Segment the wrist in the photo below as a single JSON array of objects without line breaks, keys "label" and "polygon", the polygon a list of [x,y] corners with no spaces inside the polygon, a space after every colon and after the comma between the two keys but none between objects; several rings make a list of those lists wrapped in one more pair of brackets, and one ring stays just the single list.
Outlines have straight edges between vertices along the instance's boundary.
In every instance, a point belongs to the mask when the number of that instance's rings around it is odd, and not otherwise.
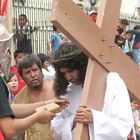
[{"label": "wrist", "polygon": [[38,112],[34,112],[36,113],[32,114],[32,121],[35,123],[39,121],[39,117]]},{"label": "wrist", "polygon": [[42,106],[46,105],[45,101],[43,101],[41,105]]},{"label": "wrist", "polygon": [[43,101],[41,106],[47,105],[47,104],[51,103],[50,99],[49,101]]}]

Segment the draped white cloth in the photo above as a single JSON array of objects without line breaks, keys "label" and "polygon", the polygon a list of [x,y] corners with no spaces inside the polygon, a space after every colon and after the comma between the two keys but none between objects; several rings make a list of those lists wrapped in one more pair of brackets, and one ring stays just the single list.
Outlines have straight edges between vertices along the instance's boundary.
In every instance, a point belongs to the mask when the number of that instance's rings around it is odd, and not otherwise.
[{"label": "draped white cloth", "polygon": [[[89,130],[90,140],[127,140],[127,136],[128,136],[133,126],[134,122],[128,93],[127,89],[123,81],[117,73],[112,72],[108,74],[107,79],[107,85],[105,94],[104,105],[102,111],[102,112],[92,109],[93,117],[93,123],[89,125]],[[55,135],[55,140],[73,140],[74,130],[72,132],[73,120],[75,113],[79,106],[82,92],[82,88],[81,85],[75,86],[77,85],[70,84],[68,90],[68,94],[65,96],[70,102],[69,106],[55,117],[52,121],[52,127],[54,131]]]}]

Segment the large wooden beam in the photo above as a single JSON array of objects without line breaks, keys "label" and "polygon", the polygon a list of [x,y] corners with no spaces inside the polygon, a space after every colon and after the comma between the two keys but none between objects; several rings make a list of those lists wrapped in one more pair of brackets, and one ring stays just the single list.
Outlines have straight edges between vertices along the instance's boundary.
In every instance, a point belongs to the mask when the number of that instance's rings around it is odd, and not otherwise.
[{"label": "large wooden beam", "polygon": [[[106,85],[107,71],[100,65],[95,61],[92,61],[90,58],[89,61],[86,74],[85,81],[82,94],[81,104],[86,105],[90,107],[96,109],[94,110],[99,110],[101,111],[103,107],[105,92]],[[76,127],[74,140],[89,140],[88,125],[86,125],[78,124]]]},{"label": "large wooden beam", "polygon": [[[59,28],[60,28],[63,33],[78,46],[92,59],[96,59],[97,62],[108,71],[114,71],[119,73],[124,80],[132,96],[139,101],[140,97],[140,83],[139,81],[140,77],[140,73],[139,69],[132,61],[129,57],[124,54],[123,53],[108,37],[105,33],[82,12],[71,0],[67,0],[67,2],[64,0],[55,0],[53,4],[52,15],[52,22]],[[104,38],[106,38],[106,41],[103,41]],[[108,33],[109,35],[109,30]]]},{"label": "large wooden beam", "polygon": [[116,31],[116,27],[118,22],[118,18],[120,14],[120,10],[121,2],[123,0],[113,0],[115,1],[109,0],[101,0],[100,6],[98,11],[97,20],[96,22],[97,26],[101,28],[102,30],[107,36],[112,43],[114,42],[114,39]]}]

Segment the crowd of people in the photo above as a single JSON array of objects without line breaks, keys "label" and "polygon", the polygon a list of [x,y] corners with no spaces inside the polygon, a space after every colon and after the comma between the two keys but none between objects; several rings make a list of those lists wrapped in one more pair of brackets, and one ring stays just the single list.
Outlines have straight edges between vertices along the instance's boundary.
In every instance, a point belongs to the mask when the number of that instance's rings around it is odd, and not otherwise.
[{"label": "crowd of people", "polygon": [[[112,72],[106,74],[104,103],[102,111],[95,110],[92,106],[80,105],[80,99],[81,99],[88,61],[88,57],[74,44],[64,35],[61,32],[57,27],[53,25],[53,32],[48,41],[48,54],[39,53],[37,54],[32,54],[31,33],[38,29],[32,29],[26,16],[23,14],[19,16],[19,29],[16,33],[17,37],[17,48],[12,56],[15,62],[15,65],[11,66],[8,78],[4,76],[5,73],[1,66],[3,74],[0,78],[0,87],[1,91],[0,98],[0,126],[1,134],[0,132],[1,139],[10,140],[74,140],[75,130],[78,123],[88,125],[89,131],[89,136],[90,140],[126,140],[132,138],[136,134],[138,140],[140,127],[138,109],[139,107],[134,100],[130,102],[130,100],[127,88],[123,80],[118,73]],[[139,38],[140,26],[136,25],[133,30],[124,30],[129,23],[126,19],[121,19],[118,23],[114,42],[122,51],[132,58],[137,65],[139,65],[139,54]],[[94,22],[96,22],[97,15],[97,11],[91,11],[88,16]],[[59,106],[56,108],[52,105],[50,109],[47,105],[52,104],[53,103]],[[8,52],[0,52],[0,56],[4,56],[2,55]],[[82,5],[78,4],[79,8],[83,9]],[[3,60],[0,60],[0,65],[2,65]],[[1,47],[5,47],[6,43]]]},{"label": "crowd of people", "polygon": [[[1,72],[0,79],[0,128],[0,139],[3,140],[15,136],[17,136],[19,133],[22,133],[34,124],[39,123],[39,124],[44,123],[48,123],[55,117],[55,113],[61,111],[61,108],[62,109],[67,106],[68,102],[64,99],[59,99],[55,97],[54,98],[50,96],[46,95],[46,98],[40,97],[44,99],[42,100],[43,101],[39,100],[36,102],[31,102],[30,100],[28,104],[22,103],[16,104],[18,103],[14,103],[15,99],[15,97],[22,89],[27,87],[28,85],[24,80],[19,73],[18,68],[19,62],[20,62],[22,58],[26,56],[26,54],[31,54],[22,49],[20,51],[19,47],[14,53],[15,65],[11,67],[10,63],[12,58],[10,49],[12,36],[14,34],[10,34],[2,23],[0,23],[0,31],[1,29],[0,36],[0,68]],[[30,83],[33,83],[33,87],[30,88],[36,90],[36,85],[39,89],[43,85],[41,80],[42,80],[43,75],[41,71],[39,71],[38,76],[34,75],[32,80],[30,80]],[[39,61],[39,70],[42,68],[41,60],[36,56]],[[47,83],[47,87],[45,86],[50,93],[54,91],[50,92],[51,88]],[[26,73],[28,78],[30,77],[30,73]],[[32,72],[37,72],[34,68]],[[48,80],[48,84],[52,82]],[[43,88],[43,92],[47,93],[46,92]],[[16,137],[14,138],[11,139],[17,139]]]},{"label": "crowd of people", "polygon": [[133,60],[136,65],[140,66],[140,25],[135,25],[132,30],[127,30],[127,27],[129,24],[128,20],[124,19],[120,19],[118,23],[116,32],[115,41],[116,45]]},{"label": "crowd of people", "polygon": [[[131,29],[128,30],[127,26],[129,25],[129,21],[126,19],[119,19],[118,22],[116,29],[116,32],[114,42],[118,48],[119,47],[122,51],[122,52],[129,56],[139,68],[140,66],[140,25],[136,25]],[[98,8],[96,8],[92,10],[89,13],[89,18],[94,22],[96,22],[96,20],[98,12]]]}]

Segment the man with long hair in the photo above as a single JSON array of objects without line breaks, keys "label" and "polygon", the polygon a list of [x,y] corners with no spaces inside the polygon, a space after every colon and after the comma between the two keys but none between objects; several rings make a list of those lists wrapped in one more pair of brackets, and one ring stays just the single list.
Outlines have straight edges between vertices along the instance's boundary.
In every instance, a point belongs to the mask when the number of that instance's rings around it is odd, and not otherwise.
[{"label": "man with long hair", "polygon": [[80,99],[82,95],[82,87],[83,87],[88,60],[87,56],[79,49],[72,43],[65,43],[60,46],[55,55],[54,60],[54,65],[56,72],[56,77],[54,85],[54,88],[57,96],[61,96],[68,99],[70,103],[67,108],[66,108],[60,113],[52,120],[52,126],[54,130],[55,134],[55,138],[58,140],[73,140],[74,131],[77,123],[88,124],[89,128],[89,134],[90,140],[126,140],[132,128],[133,124],[133,118],[128,92],[126,87],[123,81],[117,73],[111,72],[107,75],[106,84],[106,88],[103,108],[102,111],[98,111],[86,106],[87,105],[80,106]]}]

